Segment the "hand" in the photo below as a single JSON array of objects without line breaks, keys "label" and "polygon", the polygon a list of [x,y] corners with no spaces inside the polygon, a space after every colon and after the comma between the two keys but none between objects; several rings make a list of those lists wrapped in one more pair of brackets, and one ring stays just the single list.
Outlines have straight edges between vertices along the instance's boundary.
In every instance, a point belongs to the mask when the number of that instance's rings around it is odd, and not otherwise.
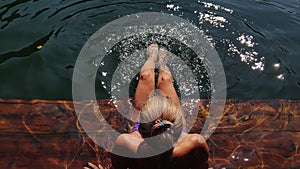
[{"label": "hand", "polygon": [[84,169],[104,169],[100,164],[97,166],[89,162],[88,161],[88,166],[90,167],[84,167]]}]

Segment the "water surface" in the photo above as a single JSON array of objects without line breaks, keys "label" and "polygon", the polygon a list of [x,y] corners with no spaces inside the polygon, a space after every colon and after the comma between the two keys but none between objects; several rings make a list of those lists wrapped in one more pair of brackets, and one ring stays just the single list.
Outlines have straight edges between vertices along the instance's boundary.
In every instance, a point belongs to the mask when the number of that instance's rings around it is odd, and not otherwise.
[{"label": "water surface", "polygon": [[[15,99],[72,99],[71,91],[72,73],[77,56],[83,45],[94,32],[109,22],[126,15],[135,13],[152,11],[172,14],[188,20],[204,31],[207,37],[218,52],[226,72],[228,98],[252,99],[256,98],[265,99],[275,99],[279,98],[296,99],[300,98],[299,90],[300,84],[299,48],[300,38],[298,31],[300,26],[299,7],[300,2],[295,0],[285,1],[274,0],[270,1],[251,0],[241,1],[236,0],[220,1],[159,1],[100,1],[24,1],[0,1],[0,74],[1,80],[0,91],[0,98]],[[97,84],[97,99],[109,98],[109,94],[103,86]],[[94,83],[101,84],[101,78]]]}]

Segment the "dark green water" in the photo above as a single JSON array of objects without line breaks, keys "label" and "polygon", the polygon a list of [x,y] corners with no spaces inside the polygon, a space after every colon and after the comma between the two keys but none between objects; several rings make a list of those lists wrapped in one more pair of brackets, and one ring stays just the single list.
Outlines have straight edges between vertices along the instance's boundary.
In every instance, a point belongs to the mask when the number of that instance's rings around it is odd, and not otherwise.
[{"label": "dark green water", "polygon": [[[70,1],[40,1],[18,0],[16,1],[0,1],[0,98],[9,99],[72,99],[72,75],[75,62],[82,47],[87,40],[93,33],[106,24],[125,15],[141,12],[162,12],[176,15],[188,20],[204,31],[218,52],[226,73],[228,98],[255,99],[300,99],[300,55],[300,36],[299,32],[300,22],[300,0],[294,0],[285,1],[279,0],[272,1],[250,0],[203,1],[199,2],[194,0],[184,1],[122,1],[118,0],[110,1]],[[107,98],[105,89],[98,85],[97,94],[99,99]],[[41,45],[41,49],[36,48]]]}]

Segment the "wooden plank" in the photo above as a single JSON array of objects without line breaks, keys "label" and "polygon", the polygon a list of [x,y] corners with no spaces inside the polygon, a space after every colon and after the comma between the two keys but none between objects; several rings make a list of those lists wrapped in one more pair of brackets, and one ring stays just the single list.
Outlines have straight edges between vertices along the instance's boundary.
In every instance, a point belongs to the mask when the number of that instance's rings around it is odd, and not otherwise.
[{"label": "wooden plank", "polygon": [[[80,102],[74,102],[79,108],[76,115],[72,101],[58,101],[36,100],[29,101],[19,100],[0,100],[0,168],[81,168],[89,161],[102,164],[105,166],[111,166],[110,162],[109,153],[96,144],[88,137],[80,124],[79,119],[89,121],[90,132],[97,134],[97,140],[112,145],[114,141],[108,134],[113,131],[104,125],[106,120],[112,127],[120,132],[128,132],[132,124],[118,113],[118,110],[125,110],[126,106],[117,110],[109,100],[99,101],[95,105],[92,101]],[[300,140],[300,101],[284,100],[228,100],[221,120],[212,136],[208,140],[211,152],[209,160],[210,167],[215,168],[236,168],[240,167],[249,168],[300,168],[300,156],[299,152]],[[191,132],[200,133],[203,125],[207,118],[218,118],[213,116],[209,117],[209,101],[202,99],[199,105],[200,109],[196,122],[193,126]],[[100,114],[95,110],[99,109],[104,118],[100,118]]]}]

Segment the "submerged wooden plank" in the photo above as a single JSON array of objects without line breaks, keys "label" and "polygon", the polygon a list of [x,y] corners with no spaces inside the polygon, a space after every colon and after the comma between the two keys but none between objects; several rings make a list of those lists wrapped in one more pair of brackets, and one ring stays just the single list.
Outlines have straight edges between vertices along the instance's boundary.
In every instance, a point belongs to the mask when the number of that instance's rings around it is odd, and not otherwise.
[{"label": "submerged wooden plank", "polygon": [[[15,100],[0,100],[0,168],[82,168],[89,161],[110,167],[110,162],[109,153],[97,145],[86,134],[87,130],[83,129],[78,119],[91,121],[89,131],[90,133],[94,133],[97,140],[111,146],[114,141],[109,135],[114,129],[120,132],[128,132],[132,123],[121,115],[109,100],[99,101],[95,104],[92,102],[74,102],[79,108],[76,115],[72,101],[55,101],[35,100],[31,101]],[[237,168],[241,167],[246,168],[300,168],[300,155],[299,151],[300,139],[300,101],[282,100],[228,100],[221,120],[212,136],[207,141],[210,147],[210,154],[209,163],[211,168]],[[190,132],[200,132],[209,112],[209,101],[203,100],[199,104],[200,110],[196,122]],[[106,121],[114,128],[112,129],[104,125]],[[105,118],[99,118],[100,114],[95,110],[100,109],[101,115]]]}]

